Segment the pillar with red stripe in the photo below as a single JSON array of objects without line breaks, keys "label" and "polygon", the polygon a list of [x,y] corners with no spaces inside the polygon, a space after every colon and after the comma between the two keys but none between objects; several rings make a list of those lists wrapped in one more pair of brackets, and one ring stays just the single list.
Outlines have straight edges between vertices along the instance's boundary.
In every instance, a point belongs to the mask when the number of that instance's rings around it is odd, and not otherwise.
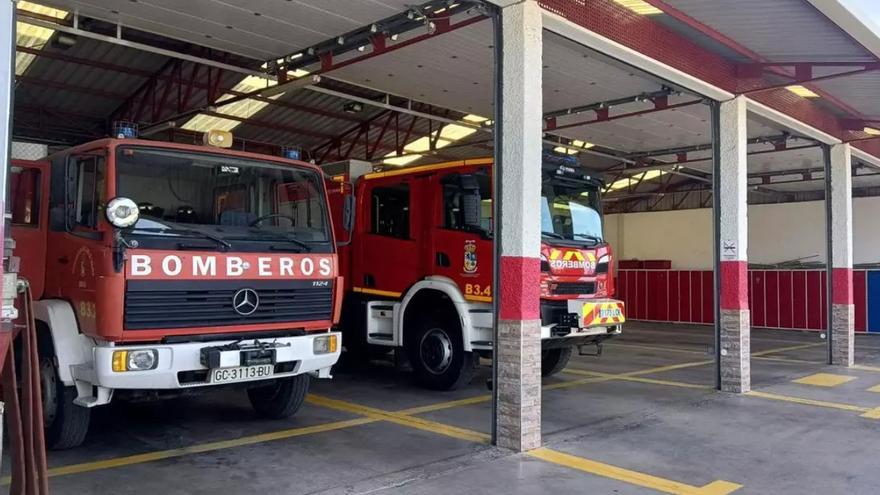
[{"label": "pillar with red stripe", "polygon": [[853,248],[852,177],[851,148],[849,144],[832,145],[830,150],[831,170],[830,178],[831,186],[831,254],[832,272],[831,321],[831,363],[851,367],[854,363],[855,314],[853,282]]},{"label": "pillar with red stripe", "polygon": [[750,391],[750,314],[748,298],[748,272],[747,249],[748,238],[747,205],[748,193],[747,170],[747,120],[746,99],[742,96],[720,104],[719,118],[720,163],[719,190],[720,215],[715,218],[719,221],[720,243],[720,286],[716,304],[720,305],[720,343],[721,391],[744,393]]},{"label": "pillar with red stripe", "polygon": [[542,131],[542,26],[541,9],[536,0],[527,0],[503,8],[501,12],[503,57],[502,79],[503,83],[501,119],[497,126],[502,133],[501,156],[496,166],[495,182],[501,186],[496,242],[500,243],[498,302],[498,335],[496,345],[497,382],[496,439],[498,445],[520,451],[533,449],[541,446],[541,328],[539,311],[540,287],[540,202]]}]

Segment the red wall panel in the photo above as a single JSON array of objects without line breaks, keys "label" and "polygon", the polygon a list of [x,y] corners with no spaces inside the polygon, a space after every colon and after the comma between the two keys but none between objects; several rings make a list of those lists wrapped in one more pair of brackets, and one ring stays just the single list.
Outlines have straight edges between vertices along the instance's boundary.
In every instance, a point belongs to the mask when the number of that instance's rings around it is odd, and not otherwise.
[{"label": "red wall panel", "polygon": [[689,271],[679,271],[679,289],[680,297],[679,301],[680,315],[680,321],[685,322],[692,322],[691,297],[691,279]]},{"label": "red wall panel", "polygon": [[681,299],[679,281],[681,271],[668,271],[668,296],[668,317],[669,321],[680,321],[680,303]]},{"label": "red wall panel", "polygon": [[701,271],[702,283],[702,291],[703,295],[702,300],[702,304],[703,308],[702,313],[702,322],[710,324],[714,322],[714,273],[711,271]]},{"label": "red wall panel", "polygon": [[826,329],[827,325],[827,272],[823,270],[819,273],[821,273],[821,278],[819,292],[820,290],[820,308],[821,320],[818,329]]},{"label": "red wall panel", "polygon": [[792,271],[779,271],[779,288],[778,292],[779,310],[779,326],[783,328],[793,328],[793,302]]},{"label": "red wall panel", "polygon": [[769,327],[779,327],[779,272],[775,271],[764,271],[765,281],[765,325]]},{"label": "red wall panel", "polygon": [[689,321],[697,323],[702,322],[702,283],[701,272],[697,271],[690,271],[690,295],[691,317]]},{"label": "red wall panel", "polygon": [[760,271],[750,271],[752,282],[751,286],[752,288],[750,303],[753,325],[761,327],[766,326],[766,303],[765,282],[766,272]]},{"label": "red wall panel", "polygon": [[854,285],[855,315],[855,327],[856,331],[867,331],[867,294],[866,271],[862,270],[858,270],[853,273]]},{"label": "red wall panel", "polygon": [[639,270],[637,273],[637,286],[638,290],[637,295],[637,302],[636,317],[639,319],[647,319],[647,309],[649,297],[647,283],[647,272],[643,270]]},{"label": "red wall panel", "polygon": [[818,271],[805,271],[806,281],[806,328],[811,329],[820,329],[822,326],[821,322],[822,316],[822,303],[821,288],[822,272]]},{"label": "red wall panel", "polygon": [[807,313],[807,296],[806,273],[803,271],[794,271],[792,274],[792,302],[793,318],[792,322],[793,328],[802,329],[806,329]]}]

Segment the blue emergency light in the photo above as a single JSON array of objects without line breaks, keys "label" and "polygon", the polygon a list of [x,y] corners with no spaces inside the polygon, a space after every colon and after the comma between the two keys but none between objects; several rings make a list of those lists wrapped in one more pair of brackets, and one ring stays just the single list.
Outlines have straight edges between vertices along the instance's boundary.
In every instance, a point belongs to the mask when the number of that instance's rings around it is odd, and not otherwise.
[{"label": "blue emergency light", "polygon": [[113,135],[119,139],[134,139],[138,137],[138,124],[130,121],[116,121],[113,125]]},{"label": "blue emergency light", "polygon": [[282,147],[282,156],[288,159],[297,160],[301,160],[302,156],[302,150],[298,147]]}]

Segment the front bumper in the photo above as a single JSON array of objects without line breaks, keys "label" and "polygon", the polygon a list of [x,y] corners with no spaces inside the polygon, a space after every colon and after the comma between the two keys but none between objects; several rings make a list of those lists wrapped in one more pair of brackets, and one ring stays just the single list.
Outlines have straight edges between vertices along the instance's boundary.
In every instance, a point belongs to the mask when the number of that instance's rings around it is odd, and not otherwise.
[{"label": "front bumper", "polygon": [[547,348],[561,347],[568,345],[579,345],[600,342],[621,333],[621,327],[625,319],[622,301],[610,299],[573,299],[565,301],[542,301],[541,307],[542,339],[542,347]]},{"label": "front bumper", "polygon": [[[76,376],[77,381],[86,379],[92,385],[109,389],[154,390],[179,389],[214,385],[207,381],[208,368],[201,363],[202,348],[232,344],[236,341],[211,341],[171,344],[125,346],[99,346],[94,348],[94,377]],[[276,373],[267,378],[259,377],[247,381],[254,381],[279,378],[316,371],[320,377],[329,377],[330,368],[336,363],[340,355],[341,343],[341,334],[333,331],[337,339],[337,347],[335,352],[323,354],[314,354],[314,340],[329,333],[269,339],[265,341],[274,345],[275,353]],[[159,355],[156,369],[139,371],[116,372],[112,370],[112,355],[115,350],[155,349]],[[220,367],[230,367],[242,365],[239,359],[239,351],[225,351]],[[240,344],[249,344],[247,339]]]}]

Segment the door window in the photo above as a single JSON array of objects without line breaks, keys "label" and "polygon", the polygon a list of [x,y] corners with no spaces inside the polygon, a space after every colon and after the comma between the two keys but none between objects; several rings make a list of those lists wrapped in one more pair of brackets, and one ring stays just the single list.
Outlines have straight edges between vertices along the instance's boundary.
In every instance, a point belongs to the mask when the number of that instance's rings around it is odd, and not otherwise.
[{"label": "door window", "polygon": [[13,225],[36,226],[39,221],[39,206],[41,177],[41,173],[39,169],[31,168],[20,168],[22,169],[12,171],[10,177],[10,183],[12,203],[12,213],[11,222]]},{"label": "door window", "polygon": [[395,186],[385,187],[376,187],[372,189],[371,208],[372,212],[371,233],[375,234],[403,239],[410,239],[410,188],[408,184],[400,184]]},{"label": "door window", "polygon": [[71,164],[71,169],[72,176],[69,176],[69,184],[73,187],[68,199],[72,207],[71,224],[91,228],[96,228],[106,200],[105,195],[106,177],[103,157],[93,156],[75,158]]},{"label": "door window", "polygon": [[[456,230],[470,230],[473,226],[467,226],[466,208],[476,208],[474,215],[479,220],[479,229],[488,233],[492,231],[492,217],[493,209],[491,191],[491,182],[488,174],[484,169],[474,173],[464,175],[469,178],[463,181],[463,174],[454,173],[445,176],[441,181],[443,189],[443,205],[444,217],[443,224],[444,228]],[[476,187],[479,192],[479,198],[476,197],[473,187]],[[471,204],[477,200],[479,204]]]}]

